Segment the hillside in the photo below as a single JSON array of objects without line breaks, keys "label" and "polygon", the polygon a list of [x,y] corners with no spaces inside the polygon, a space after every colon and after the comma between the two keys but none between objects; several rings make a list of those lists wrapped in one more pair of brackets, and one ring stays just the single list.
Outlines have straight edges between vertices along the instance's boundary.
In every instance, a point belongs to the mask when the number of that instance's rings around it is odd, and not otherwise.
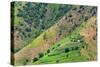
[{"label": "hillside", "polygon": [[[49,52],[41,58],[39,60],[35,61],[34,60],[30,63],[36,64],[40,64],[47,63],[45,64],[53,63],[57,63],[68,62],[72,62],[81,61],[79,62],[83,61],[87,61],[96,60],[97,58],[95,55],[97,54],[96,49],[97,49],[96,46],[96,41],[87,42],[89,39],[90,40],[95,40],[92,38],[96,36],[96,30],[90,25],[96,22],[96,17],[93,17],[88,20],[88,21],[81,24],[80,27],[77,28],[71,33],[67,36],[66,36],[58,42],[53,45],[53,46],[48,49]],[[80,33],[84,30],[83,29],[88,29],[90,28],[94,30],[94,32],[92,32],[93,34],[95,34],[91,36],[91,33],[91,31],[88,35],[89,36],[90,36],[92,37],[90,39],[88,36],[88,39],[87,41],[87,38],[85,37],[87,34],[82,35],[84,34]],[[84,33],[86,33],[85,31],[87,30],[85,30]],[[92,22],[90,21],[93,20]]]},{"label": "hillside", "polygon": [[17,52],[28,44],[34,39],[39,36],[39,35],[50,27],[58,21],[58,19],[59,19],[66,13],[71,9],[71,5],[65,5],[61,4],[60,7],[58,4],[54,4],[40,3],[23,2],[22,2],[13,2],[12,5],[13,6],[12,11],[12,20],[13,18],[12,23],[15,23],[13,24],[12,24],[12,28],[14,28],[14,42],[15,40],[14,45],[15,43],[14,48],[13,50],[12,48],[12,52],[15,53]]},{"label": "hillside", "polygon": [[[44,3],[46,4],[40,3],[33,3],[27,2],[22,3],[20,2],[24,8],[16,14],[19,15],[16,17],[24,19],[23,20],[23,22],[21,19],[21,24],[23,24],[21,27],[20,24],[16,22],[15,23],[15,28],[13,32],[14,32],[15,42],[14,47],[12,53],[13,51],[14,58],[12,58],[14,62],[14,65],[20,65],[35,64],[54,63],[70,62],[81,61],[85,61],[96,60],[97,53],[96,52],[97,47],[96,49],[97,38],[96,40],[97,32],[96,23],[97,9],[95,6],[91,6],[75,5],[56,4],[50,4]],[[30,34],[30,37],[24,37],[26,38],[21,37],[22,32],[20,31],[19,30],[19,29],[26,33],[25,34],[25,35],[29,33],[24,30],[27,28],[26,24],[31,30],[32,31],[28,30]],[[46,12],[42,12],[41,11],[41,10],[45,11],[44,10],[45,7],[47,10]],[[35,25],[37,27],[34,27],[34,24],[40,24],[39,25]],[[34,13],[34,10],[35,8],[35,12],[39,12],[38,13]],[[40,32],[35,32],[35,30],[38,31]],[[23,15],[23,11],[24,13],[26,15]],[[34,38],[33,35],[36,35]],[[46,16],[41,16],[44,15]],[[25,20],[27,19],[28,21]],[[18,49],[17,51],[15,50]],[[31,19],[31,23],[30,21]],[[44,27],[45,26],[47,27]],[[18,46],[15,46],[16,45]]]}]

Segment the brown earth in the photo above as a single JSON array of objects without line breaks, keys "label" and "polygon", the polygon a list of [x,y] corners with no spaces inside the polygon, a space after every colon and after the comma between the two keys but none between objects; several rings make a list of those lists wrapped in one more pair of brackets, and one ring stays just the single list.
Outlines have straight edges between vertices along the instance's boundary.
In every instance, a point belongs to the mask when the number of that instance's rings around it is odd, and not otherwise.
[{"label": "brown earth", "polygon": [[[95,54],[97,53],[97,38],[96,40],[97,36],[96,25],[95,24],[97,19],[95,18],[97,17],[93,17],[87,21],[87,26],[89,26],[85,28],[80,31],[80,33],[83,37],[84,36],[85,41],[87,44],[88,48],[84,49],[81,50],[81,54],[87,56],[88,56],[89,60],[96,60],[97,58]],[[94,39],[95,36],[95,41]],[[94,54],[93,55],[93,53],[94,53]]]}]

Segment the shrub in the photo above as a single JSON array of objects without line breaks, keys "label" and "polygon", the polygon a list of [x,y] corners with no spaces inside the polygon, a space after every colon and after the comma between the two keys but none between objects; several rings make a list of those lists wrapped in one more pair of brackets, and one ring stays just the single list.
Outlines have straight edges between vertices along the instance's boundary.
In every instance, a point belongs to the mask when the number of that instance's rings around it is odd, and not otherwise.
[{"label": "shrub", "polygon": [[79,50],[79,47],[77,46],[76,45],[75,50]]},{"label": "shrub", "polygon": [[96,36],[95,37],[94,35],[93,40],[96,40]]},{"label": "shrub", "polygon": [[55,47],[51,48],[54,49],[55,49]]},{"label": "shrub", "polygon": [[85,16],[84,19],[84,21],[87,21],[88,20],[88,16]]},{"label": "shrub", "polygon": [[70,17],[72,17],[71,13],[69,16]]},{"label": "shrub", "polygon": [[85,48],[85,46],[82,46],[82,48]]},{"label": "shrub", "polygon": [[59,60],[56,60],[56,63],[59,63]]},{"label": "shrub", "polygon": [[71,47],[71,50],[75,50],[75,48],[73,47]]},{"label": "shrub", "polygon": [[65,56],[68,57],[68,54]]},{"label": "shrub", "polygon": [[29,35],[28,33],[28,37],[31,37],[30,33]]},{"label": "shrub", "polygon": [[25,28],[26,32],[31,32],[32,31],[31,28],[26,28],[26,30]]},{"label": "shrub", "polygon": [[33,60],[33,62],[36,62],[38,59],[36,56]]},{"label": "shrub", "polygon": [[50,49],[49,50],[48,48],[47,53],[50,53]]},{"label": "shrub", "polygon": [[83,9],[84,8],[83,4],[81,7],[80,5],[80,9]]},{"label": "shrub", "polygon": [[39,53],[39,58],[43,57],[45,55],[43,53]]},{"label": "shrub", "polygon": [[22,61],[21,59],[21,64],[26,65],[28,61],[27,59],[23,59]]},{"label": "shrub", "polygon": [[14,51],[15,54],[17,52],[21,49],[19,48],[15,48]]},{"label": "shrub", "polygon": [[69,52],[69,48],[65,48],[64,50],[65,52]]},{"label": "shrub", "polygon": [[58,46],[62,45],[60,44],[56,45]]}]

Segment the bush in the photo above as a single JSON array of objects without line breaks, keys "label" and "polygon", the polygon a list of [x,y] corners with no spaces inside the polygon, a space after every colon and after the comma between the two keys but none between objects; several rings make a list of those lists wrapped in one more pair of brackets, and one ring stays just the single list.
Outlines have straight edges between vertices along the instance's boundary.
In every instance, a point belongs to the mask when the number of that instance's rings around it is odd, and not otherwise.
[{"label": "bush", "polygon": [[27,32],[31,32],[32,31],[31,28],[26,28],[25,31]]},{"label": "bush", "polygon": [[23,59],[23,61],[22,59],[20,63],[24,65],[26,65],[28,61],[27,59]]},{"label": "bush", "polygon": [[68,57],[68,54],[65,56]]},{"label": "bush", "polygon": [[68,17],[72,17],[71,13]]},{"label": "bush", "polygon": [[55,49],[55,47],[51,48],[54,49]]},{"label": "bush", "polygon": [[33,60],[33,62],[36,62],[38,59],[36,56]]},{"label": "bush", "polygon": [[15,48],[13,52],[15,53],[19,51],[21,49],[19,48]]},{"label": "bush", "polygon": [[96,40],[96,36],[95,37],[94,35],[93,40]]},{"label": "bush", "polygon": [[43,53],[39,53],[39,58],[43,57],[45,55]]},{"label": "bush", "polygon": [[59,63],[59,60],[56,60],[56,63]]},{"label": "bush", "polygon": [[77,46],[76,45],[75,50],[79,50],[79,47]]},{"label": "bush", "polygon": [[88,16],[85,16],[84,19],[84,21],[87,21],[88,20]]},{"label": "bush", "polygon": [[85,46],[82,46],[82,48],[85,48]]},{"label": "bush", "polygon": [[65,48],[64,50],[65,52],[69,52],[69,48]]},{"label": "bush", "polygon": [[49,50],[48,48],[47,53],[50,53],[50,49]]},{"label": "bush", "polygon": [[71,47],[71,50],[75,50],[75,48],[73,47]]},{"label": "bush", "polygon": [[56,45],[58,46],[62,45],[60,44]]}]

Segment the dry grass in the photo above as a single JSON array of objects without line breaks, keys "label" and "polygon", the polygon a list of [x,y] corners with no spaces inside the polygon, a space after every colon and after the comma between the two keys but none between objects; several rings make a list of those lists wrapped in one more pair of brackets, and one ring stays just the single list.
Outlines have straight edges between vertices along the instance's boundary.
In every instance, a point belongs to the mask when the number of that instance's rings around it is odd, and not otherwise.
[{"label": "dry grass", "polygon": [[[84,36],[85,41],[87,44],[88,48],[84,49],[81,50],[81,54],[83,55],[87,55],[90,60],[96,60],[97,58],[95,54],[96,54],[97,48],[97,43],[93,40],[93,36],[94,37],[98,36],[96,35],[97,31],[96,32],[96,27],[91,26],[95,24],[93,23],[97,23],[95,22],[96,18],[97,17],[93,17],[87,21],[87,26],[83,29],[80,31],[80,33],[83,37]],[[97,41],[97,40],[96,39],[96,41]]]}]

